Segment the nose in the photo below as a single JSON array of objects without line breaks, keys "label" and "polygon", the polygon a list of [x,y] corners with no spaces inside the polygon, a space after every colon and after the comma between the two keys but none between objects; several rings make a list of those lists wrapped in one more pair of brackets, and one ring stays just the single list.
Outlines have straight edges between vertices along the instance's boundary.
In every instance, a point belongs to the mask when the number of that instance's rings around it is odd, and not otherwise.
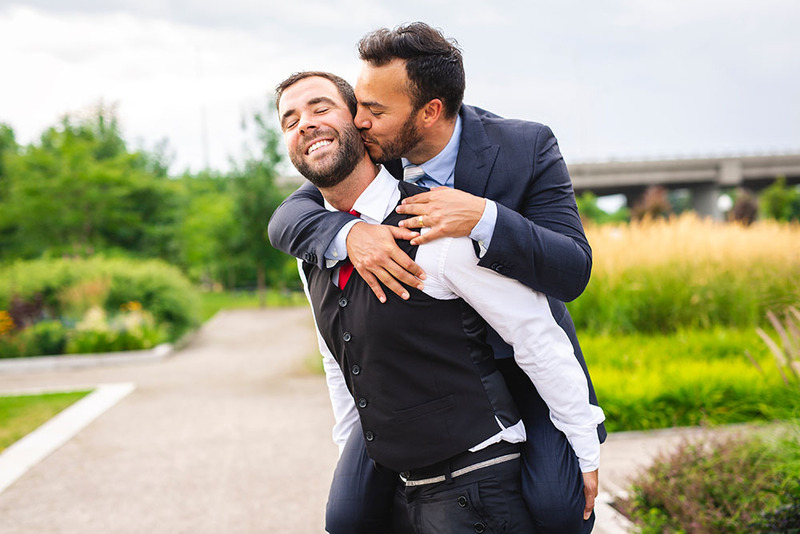
[{"label": "nose", "polygon": [[301,115],[298,124],[298,128],[300,132],[304,134],[315,130],[318,126],[312,114],[307,114],[305,113]]},{"label": "nose", "polygon": [[359,130],[370,129],[371,127],[371,122],[368,117],[366,110],[362,106],[358,106],[354,120],[355,125]]}]

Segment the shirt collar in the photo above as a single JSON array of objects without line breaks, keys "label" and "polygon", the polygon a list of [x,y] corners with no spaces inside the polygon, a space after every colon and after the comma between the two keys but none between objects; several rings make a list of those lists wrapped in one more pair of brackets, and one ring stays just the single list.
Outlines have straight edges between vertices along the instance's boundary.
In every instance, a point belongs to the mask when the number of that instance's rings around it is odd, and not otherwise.
[{"label": "shirt collar", "polygon": [[[448,143],[436,156],[420,165],[430,179],[440,185],[452,185],[455,168],[460,142],[462,127],[462,121],[459,114],[457,115],[455,127]],[[405,158],[400,158],[404,167],[411,163]]]},{"label": "shirt collar", "polygon": [[[381,223],[393,211],[400,199],[400,192],[397,180],[381,164],[379,173],[356,200],[352,208],[360,213],[362,220],[373,223]],[[337,211],[326,200],[325,207],[330,211]]]}]

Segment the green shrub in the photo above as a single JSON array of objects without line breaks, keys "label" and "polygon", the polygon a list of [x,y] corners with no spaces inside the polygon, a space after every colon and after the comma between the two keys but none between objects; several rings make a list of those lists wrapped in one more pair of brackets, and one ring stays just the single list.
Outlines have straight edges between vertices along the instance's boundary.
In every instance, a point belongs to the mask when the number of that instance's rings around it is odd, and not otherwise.
[{"label": "green shrub", "polygon": [[761,516],[764,509],[779,514],[789,498],[784,489],[795,485],[797,480],[797,463],[800,458],[800,442],[794,434],[773,439],[752,436],[747,438],[737,437],[717,438],[695,443],[683,442],[675,452],[657,457],[653,465],[633,481],[629,498],[619,503],[620,508],[640,526],[643,533],[683,532],[688,533],[709,533],[770,532],[755,526],[775,518],[771,515]]},{"label": "green shrub", "polygon": [[46,259],[15,263],[0,270],[0,310],[10,310],[14,301],[40,303],[41,316],[37,319],[61,318],[68,322],[77,320],[93,306],[99,305],[110,314],[117,313],[124,306],[132,302],[140,304],[143,309],[153,314],[157,324],[166,328],[170,338],[174,339],[198,324],[199,299],[193,287],[178,269],[158,260],[137,261],[117,258],[109,259],[96,257],[87,260],[73,259]]},{"label": "green shrub", "polygon": [[67,330],[60,321],[49,320],[39,322],[28,328],[20,332],[20,336],[23,340],[27,340],[26,346],[28,355],[55,355],[63,353],[66,344],[67,336]]}]

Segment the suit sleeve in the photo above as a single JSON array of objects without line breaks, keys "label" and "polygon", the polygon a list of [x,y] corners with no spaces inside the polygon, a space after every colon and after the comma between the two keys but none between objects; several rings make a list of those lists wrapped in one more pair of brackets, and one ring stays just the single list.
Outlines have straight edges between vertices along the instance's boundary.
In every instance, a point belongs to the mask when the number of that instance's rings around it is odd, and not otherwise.
[{"label": "suit sleeve", "polygon": [[268,225],[268,236],[273,247],[322,269],[327,268],[324,255],[340,228],[356,218],[347,213],[329,211],[323,207],[323,197],[316,187],[306,182],[280,205],[273,214]]},{"label": "suit sleeve", "polygon": [[591,249],[586,238],[577,208],[570,176],[552,131],[544,125],[536,135],[533,150],[533,170],[517,211],[497,202],[497,217],[489,248],[480,260],[479,265],[518,280],[528,287],[566,302],[573,300],[581,294],[588,283],[592,264]]}]

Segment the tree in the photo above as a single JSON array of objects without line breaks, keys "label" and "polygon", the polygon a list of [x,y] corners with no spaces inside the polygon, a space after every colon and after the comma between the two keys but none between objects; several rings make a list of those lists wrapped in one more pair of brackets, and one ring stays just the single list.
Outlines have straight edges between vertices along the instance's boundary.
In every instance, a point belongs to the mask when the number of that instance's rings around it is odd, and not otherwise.
[{"label": "tree", "polygon": [[773,184],[763,191],[760,197],[760,205],[762,214],[766,217],[781,221],[800,220],[800,190],[796,187],[790,187],[786,185],[786,180],[785,176],[779,176]]},{"label": "tree", "polygon": [[88,256],[100,251],[120,249],[136,255],[161,257],[170,260],[176,253],[174,222],[179,202],[177,190],[164,174],[156,174],[158,158],[139,152],[128,151],[111,108],[98,107],[90,117],[80,120],[66,116],[59,126],[44,131],[38,145],[32,144],[3,158],[4,179],[8,180],[7,192],[0,220],[6,239],[1,257],[36,258],[44,253]]},{"label": "tree", "polygon": [[[270,245],[267,238],[266,230],[269,219],[274,211],[286,196],[285,192],[276,186],[277,168],[283,158],[279,150],[281,135],[276,126],[265,117],[275,115],[270,109],[268,116],[261,112],[255,112],[251,120],[252,124],[255,129],[259,147],[258,153],[247,156],[243,164],[236,166],[230,175],[233,201],[234,218],[237,227],[230,240],[230,255],[235,267],[246,270],[250,268],[255,270],[257,285],[262,305],[265,304],[265,285],[285,285],[286,281],[287,266],[293,265],[294,261]],[[274,107],[268,104],[268,109]]]}]

